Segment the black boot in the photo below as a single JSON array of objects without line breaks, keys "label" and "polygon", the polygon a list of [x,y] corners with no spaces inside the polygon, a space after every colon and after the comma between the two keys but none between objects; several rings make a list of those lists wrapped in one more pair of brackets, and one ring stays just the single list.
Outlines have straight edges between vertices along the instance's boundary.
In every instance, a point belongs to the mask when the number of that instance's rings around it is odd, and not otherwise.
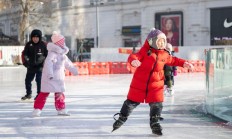
[{"label": "black boot", "polygon": [[[127,117],[124,116],[123,117],[121,113],[116,113],[114,116],[115,121],[113,125],[113,128],[112,132],[118,129],[119,128],[126,122],[127,118]],[[115,118],[116,114],[117,115],[119,115],[119,117],[117,121]]]},{"label": "black boot", "polygon": [[[128,100],[125,100],[122,107],[120,111],[120,113],[117,113],[113,116],[115,120],[114,125],[113,123],[113,128],[112,133],[115,129],[116,130],[122,126],[125,122],[130,114],[133,110],[133,109],[137,107],[140,103],[132,101],[127,99]],[[119,117],[117,121],[115,118],[116,114],[117,115],[119,115]]]},{"label": "black boot", "polygon": [[152,116],[150,120],[150,127],[152,131],[153,134],[160,135],[161,137],[162,133],[162,128],[160,124],[158,122],[159,120],[163,120],[163,118],[158,115],[154,115],[156,116]]},{"label": "black boot", "polygon": [[22,100],[26,100],[29,99],[27,100],[31,99],[32,95],[31,97],[31,94],[27,94],[20,99]]}]

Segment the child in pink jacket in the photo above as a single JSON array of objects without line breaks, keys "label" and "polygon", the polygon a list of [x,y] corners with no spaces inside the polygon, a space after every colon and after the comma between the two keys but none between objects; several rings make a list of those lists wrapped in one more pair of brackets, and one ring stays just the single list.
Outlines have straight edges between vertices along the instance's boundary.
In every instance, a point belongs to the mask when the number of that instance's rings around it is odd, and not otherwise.
[{"label": "child in pink jacket", "polygon": [[65,94],[64,96],[65,89],[65,85],[64,81],[65,75],[65,69],[67,69],[72,73],[77,76],[77,69],[69,59],[66,55],[67,54],[69,50],[67,46],[65,44],[65,37],[56,32],[53,32],[53,34],[51,38],[52,42],[47,44],[48,54],[45,61],[42,74],[41,87],[41,91],[39,95],[36,99],[34,103],[34,107],[33,116],[40,116],[42,110],[46,102],[46,100],[50,93],[53,92],[55,93],[55,107],[58,113],[58,115],[64,115],[68,116],[70,115],[66,109],[65,108]]}]

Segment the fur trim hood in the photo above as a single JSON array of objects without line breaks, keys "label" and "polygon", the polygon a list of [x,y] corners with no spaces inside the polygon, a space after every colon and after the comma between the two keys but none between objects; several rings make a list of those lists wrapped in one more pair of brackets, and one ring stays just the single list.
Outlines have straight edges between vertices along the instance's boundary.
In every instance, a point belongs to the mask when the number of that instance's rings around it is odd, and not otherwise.
[{"label": "fur trim hood", "polygon": [[48,42],[47,47],[48,52],[54,52],[60,54],[67,54],[69,52],[69,48],[66,46],[63,47],[65,48],[62,48],[57,45],[53,43],[49,43]]}]

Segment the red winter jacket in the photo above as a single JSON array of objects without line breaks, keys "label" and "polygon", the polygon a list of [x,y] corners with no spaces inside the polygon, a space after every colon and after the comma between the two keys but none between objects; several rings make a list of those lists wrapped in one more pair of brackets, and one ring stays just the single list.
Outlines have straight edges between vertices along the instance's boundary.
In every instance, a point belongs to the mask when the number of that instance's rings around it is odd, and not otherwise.
[{"label": "red winter jacket", "polygon": [[128,61],[130,63],[134,60],[138,59],[141,63],[141,65],[137,68],[135,72],[132,80],[127,98],[130,100],[143,103],[145,100],[145,103],[158,102],[163,102],[164,98],[163,92],[165,91],[163,90],[164,84],[164,71],[163,69],[165,64],[169,65],[170,66],[179,66],[183,67],[185,60],[174,57],[171,56],[167,51],[163,50],[152,49],[152,52],[150,56],[148,54],[150,47],[147,41],[147,39],[144,44],[140,50],[136,53],[129,56]]}]

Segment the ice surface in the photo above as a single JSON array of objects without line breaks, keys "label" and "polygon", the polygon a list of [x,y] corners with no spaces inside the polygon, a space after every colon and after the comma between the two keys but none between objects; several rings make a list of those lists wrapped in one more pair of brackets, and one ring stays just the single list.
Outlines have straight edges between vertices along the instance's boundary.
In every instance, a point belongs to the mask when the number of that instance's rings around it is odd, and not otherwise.
[{"label": "ice surface", "polygon": [[[65,138],[82,139],[113,139],[125,139],[129,138],[138,139],[143,139],[156,138],[151,133],[149,126],[149,108],[147,104],[140,104],[133,112],[126,123],[119,129],[112,133],[113,115],[119,111],[123,102],[126,98],[132,76],[132,74],[118,74],[104,75],[82,76],[70,76],[66,78],[66,105],[72,116],[58,116],[54,106],[54,97],[51,93],[40,117],[32,118],[33,105],[33,101],[21,102],[20,99],[25,93],[24,81],[26,72],[25,67],[16,67],[0,68],[0,87],[1,91],[0,108],[0,138],[8,139],[13,138],[21,139],[34,138],[61,139]],[[200,112],[198,112],[196,108],[203,105],[205,92],[204,73],[192,73],[190,74],[179,74],[175,78],[175,94],[171,97],[165,97],[164,108],[162,114],[164,121],[160,122],[163,127],[163,134],[162,139],[232,139],[232,130],[230,124],[224,124],[219,120]],[[36,95],[35,82],[33,82],[33,95]]]}]

